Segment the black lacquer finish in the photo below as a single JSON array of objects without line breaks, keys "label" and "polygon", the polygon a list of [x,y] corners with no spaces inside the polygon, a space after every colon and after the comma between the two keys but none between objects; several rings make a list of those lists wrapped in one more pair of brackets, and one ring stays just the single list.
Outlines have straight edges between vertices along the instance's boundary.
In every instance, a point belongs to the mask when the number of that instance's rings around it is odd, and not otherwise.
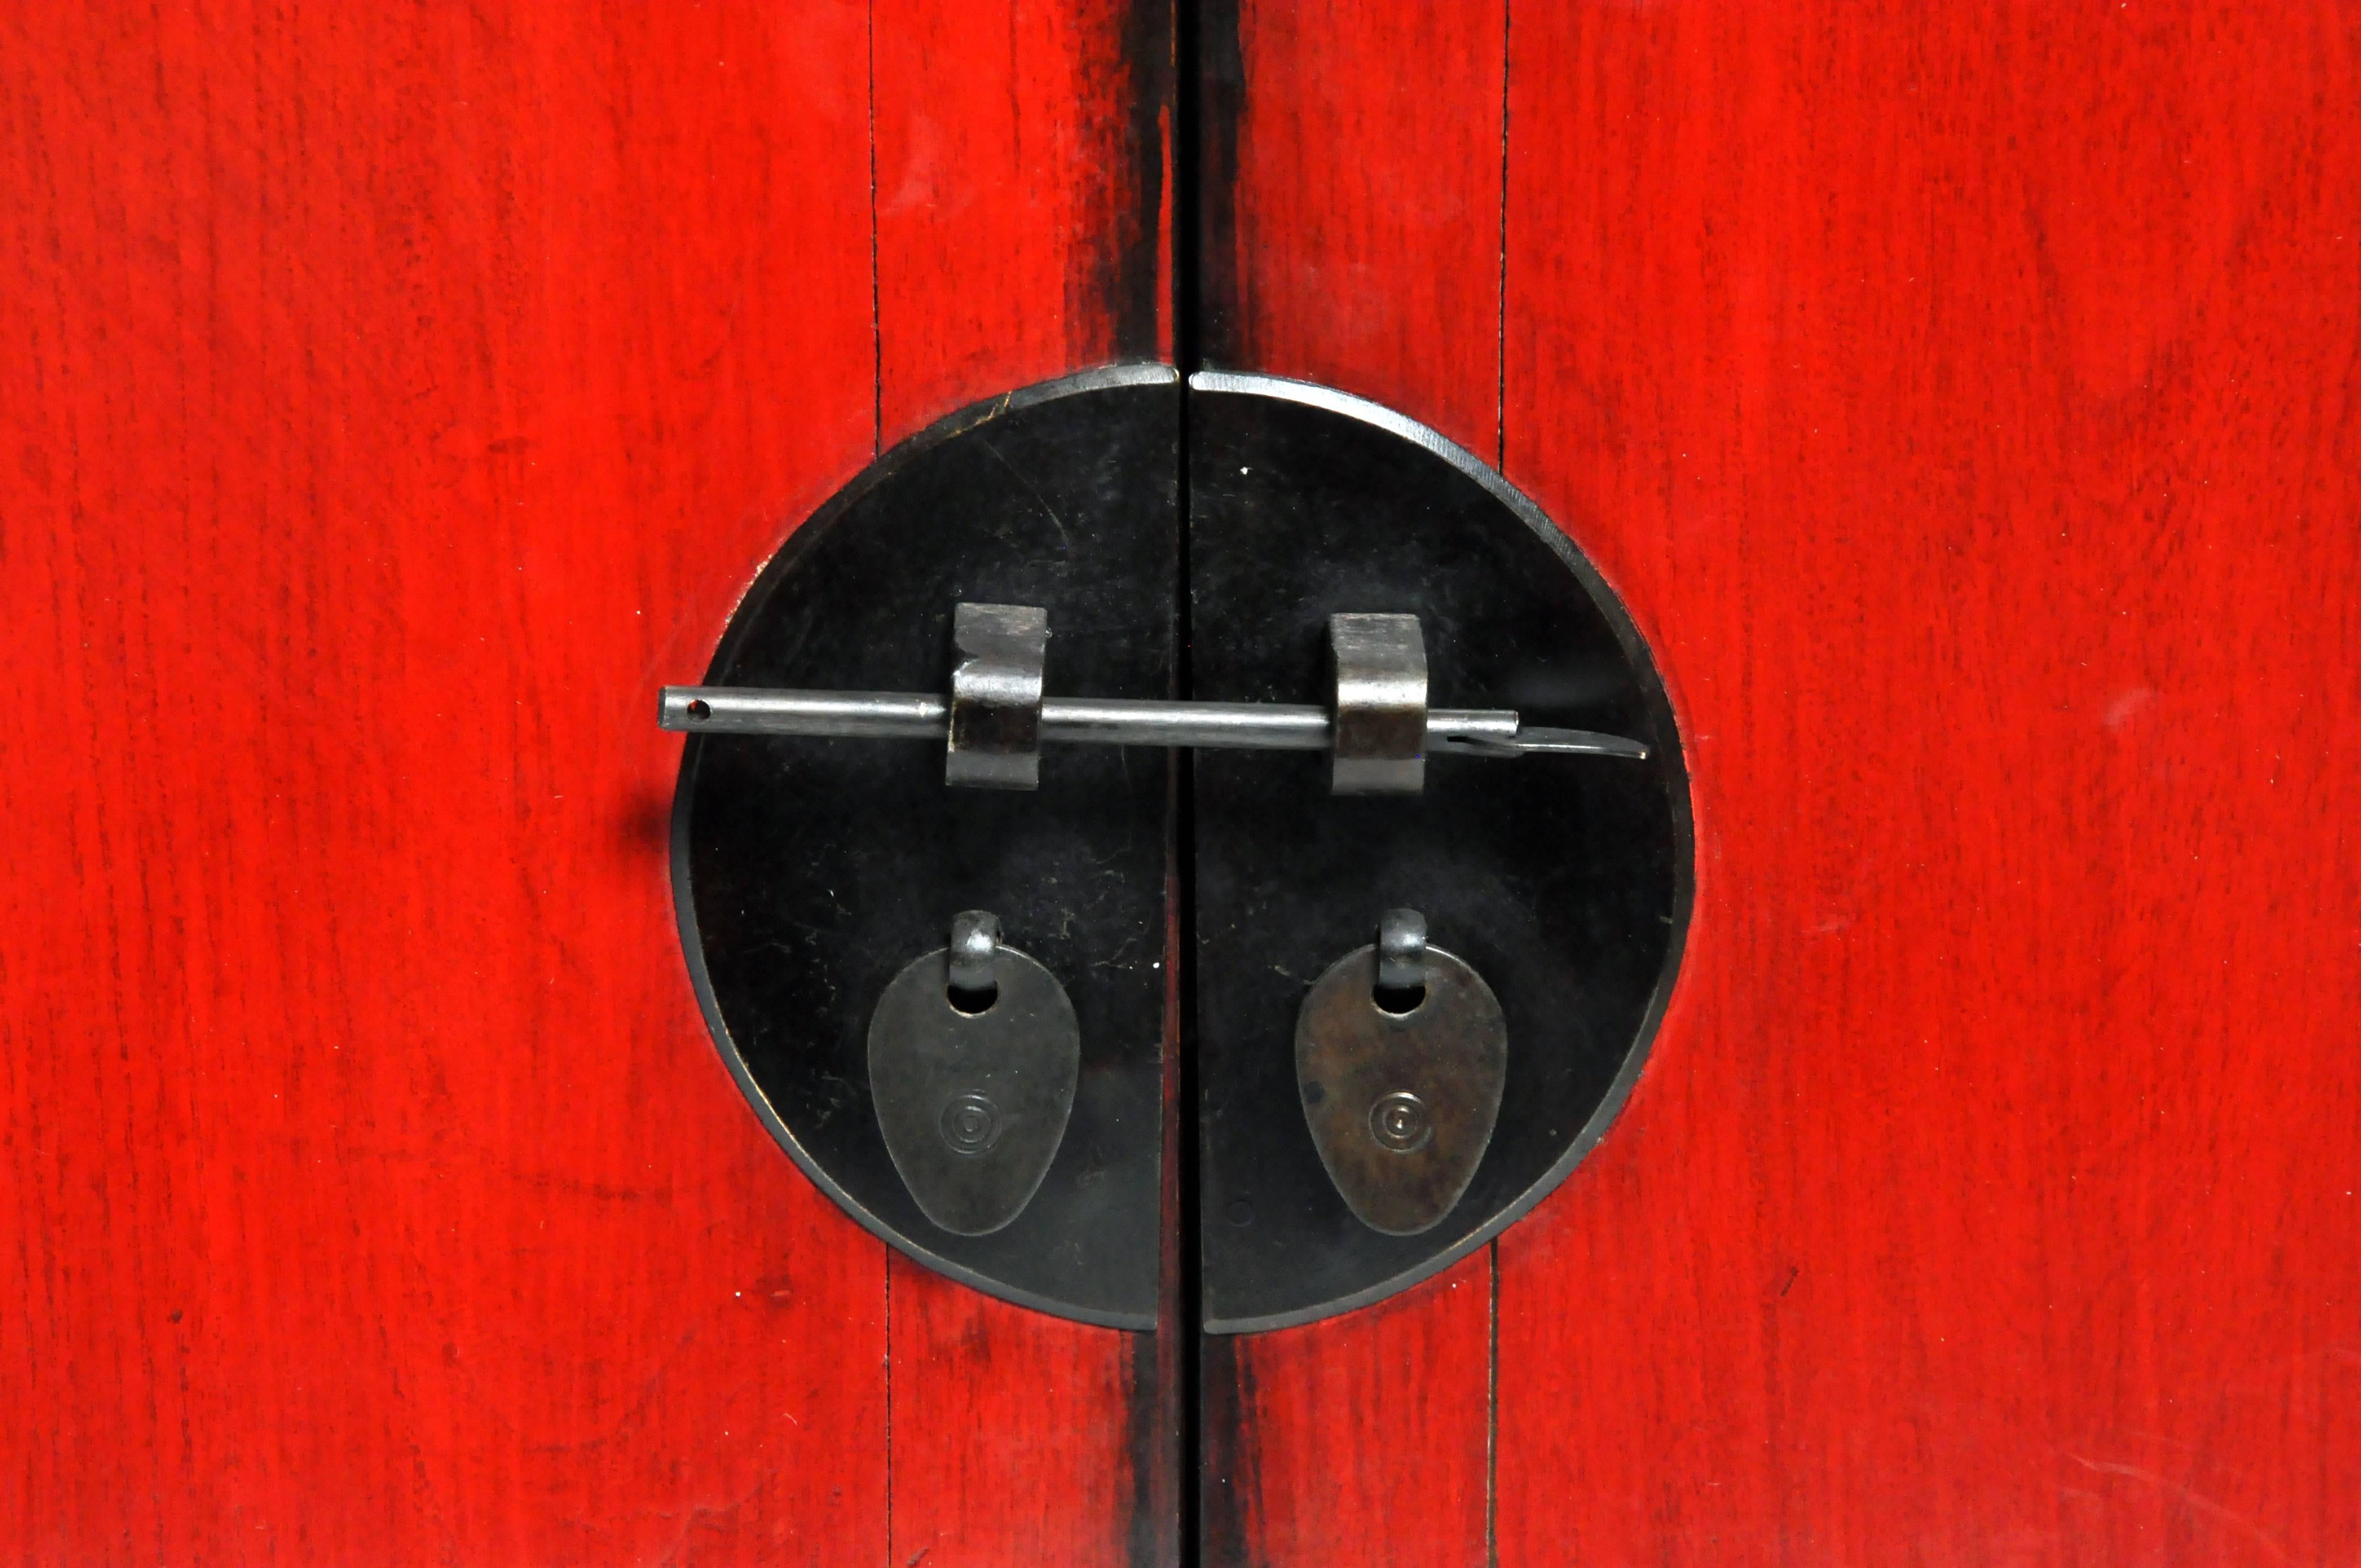
[{"label": "black lacquer finish", "polygon": [[[1199,376],[1189,406],[1192,696],[1205,700],[1319,701],[1326,681],[1325,620],[1334,611],[1415,612],[1424,624],[1434,707],[1513,707],[1529,721],[1637,736],[1654,749],[1648,762],[1591,758],[1430,759],[1423,796],[1333,797],[1324,755],[1202,751],[1193,754],[1202,1314],[1209,1332],[1241,1332],[1310,1321],[1385,1295],[1445,1266],[1540,1199],[1597,1138],[1629,1089],[1669,992],[1688,912],[1691,864],[1686,777],[1671,710],[1643,646],[1609,591],[1558,530],[1477,459],[1400,416],[1330,391],[1259,378]],[[1373,939],[1382,910],[1420,909],[1434,943],[1465,958],[1494,990],[1508,1018],[1508,1086],[1491,1145],[1466,1195],[1438,1227],[1419,1235],[1387,1236],[1355,1220],[1324,1172],[1298,1099],[1291,1033],[1308,988],[1335,959]]]},{"label": "black lacquer finish", "polygon": [[[1169,754],[1105,747],[1050,748],[1035,793],[946,788],[941,743],[712,735],[688,739],[674,827],[675,893],[691,967],[725,1056],[790,1154],[866,1226],[922,1261],[997,1295],[1095,1323],[1152,1328],[1158,1301]],[[1174,696],[1179,389],[1169,368],[1127,367],[1067,378],[976,406],[894,449],[796,533],[742,603],[707,678],[707,684],[941,693],[950,671],[951,607],[961,600],[1046,607],[1050,622],[1047,678],[1053,692],[1143,698]],[[911,959],[944,946],[953,915],[971,908],[996,913],[1008,943],[1037,958],[1065,987],[1080,1023],[1082,1070],[1071,1121],[1044,1183],[1013,1223],[984,1236],[951,1235],[921,1214],[890,1162],[868,1091],[866,1034],[879,995]]]}]

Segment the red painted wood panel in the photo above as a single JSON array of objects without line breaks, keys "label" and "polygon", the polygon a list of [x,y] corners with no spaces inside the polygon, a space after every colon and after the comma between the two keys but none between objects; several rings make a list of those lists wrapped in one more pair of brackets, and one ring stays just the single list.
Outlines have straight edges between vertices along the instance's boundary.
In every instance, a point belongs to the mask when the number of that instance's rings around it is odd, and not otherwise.
[{"label": "red painted wood panel", "polygon": [[[811,5],[636,13],[519,5],[436,14],[25,15],[6,23],[1,280],[21,337],[5,367],[7,729],[0,793],[23,833],[0,915],[0,1195],[16,1224],[0,1386],[16,1436],[0,1467],[0,1538],[32,1561],[1147,1561],[1170,1551],[1173,1391],[1132,1362],[1143,1342],[983,1303],[900,1266],[811,1190],[755,1124],[707,1039],[676,954],[663,853],[675,746],[650,723],[654,685],[703,667],[738,593],[792,524],[889,441],[962,400],[1163,342],[1164,95],[1136,103],[1170,13],[1075,3],[1006,16],[1013,49],[913,60],[902,45],[955,41],[971,8]],[[918,142],[939,131],[957,158],[913,177]]]},{"label": "red painted wood panel", "polygon": [[2032,5],[1987,10],[1804,3],[1779,7],[1519,7],[1510,69],[1507,468],[1596,555],[1659,651],[1690,744],[1701,862],[1697,922],[1675,1008],[1622,1121],[1554,1201],[1499,1242],[1500,1563],[2329,1563],[2361,1559],[2361,882],[2351,827],[2361,806],[2361,609],[2352,573],[2361,484],[2351,382],[2361,336],[2361,14],[2318,5]]},{"label": "red painted wood panel", "polygon": [[[1202,280],[1203,351],[1208,363],[1333,384],[1405,411],[1488,457],[1498,452],[1504,16],[1497,3],[1465,6],[1247,4],[1225,17],[1217,6],[1204,19],[1200,42],[1217,75],[1207,98]],[[1380,1308],[1282,1332],[1204,1344],[1202,1515],[1206,1562],[1223,1564],[1480,1563],[1488,1536],[1492,1261],[1488,1249]]]},{"label": "red painted wood panel", "polygon": [[1487,457],[1497,455],[1505,0],[1444,6],[1334,1],[1220,0],[1204,7],[1200,43],[1213,72],[1231,85],[1207,93],[1202,280],[1205,362],[1218,367],[1284,375],[1341,387],[1409,413]]},{"label": "red painted wood panel", "polygon": [[[887,444],[972,400],[1112,359],[1168,357],[1171,313],[1168,245],[1173,28],[1170,5],[1152,0],[1013,0],[989,5],[880,0],[874,31],[880,424]],[[1025,1562],[1084,1564],[1172,1562],[1178,1553],[1179,1391],[1151,1337],[1063,1321],[951,1285],[897,1257],[891,1266],[891,1563],[944,1568]]]},{"label": "red painted wood panel", "polygon": [[1159,1387],[1156,1336],[1081,1325],[991,1299],[897,1257],[892,1266],[893,1431],[891,1562],[963,1564],[1170,1563],[1178,1560],[1170,1404]]},{"label": "red painted wood panel", "polygon": [[884,1253],[796,1176],[745,1107],[706,1036],[677,955],[663,850],[675,750],[651,724],[655,685],[702,665],[734,595],[781,530],[867,457],[873,389],[862,9],[815,5],[790,17],[773,8],[18,8],[0,46],[0,276],[13,341],[0,366],[6,613],[0,616],[0,796],[15,831],[0,910],[0,1207],[8,1216],[0,1342],[0,1557],[35,1563],[652,1562],[883,1557]]},{"label": "red painted wood panel", "polygon": [[979,398],[1087,367],[1121,360],[1170,360],[1171,339],[1170,213],[1174,20],[1170,0],[875,0],[876,183],[882,420],[886,444]]},{"label": "red painted wood panel", "polygon": [[1205,1336],[1201,1366],[1204,1469],[1201,1478],[1202,1561],[1208,1564],[1357,1563],[1376,1564],[1481,1563],[1488,1550],[1490,1450],[1488,1379],[1494,1281],[1491,1250],[1484,1248],[1408,1291],[1345,1318],[1256,1336]]},{"label": "red painted wood panel", "polygon": [[[1481,121],[1485,92],[1448,47],[1359,48],[1422,27],[1404,5],[1303,26],[1248,5],[1239,22],[1235,193],[1208,189],[1208,343],[1216,357],[1370,392],[1489,451],[1479,377],[1504,366],[1505,465],[1607,569],[1663,656],[1697,767],[1701,900],[1684,989],[1626,1117],[1564,1191],[1498,1245],[1499,1562],[2334,1563],[2361,1551],[2354,1169],[2360,1161],[2361,882],[2345,841],[2360,752],[2340,718],[2361,658],[2349,564],[2357,455],[2348,383],[2361,331],[2355,19],[2331,8],[2021,7],[1997,17],[1874,5],[1749,11],[1683,6],[1520,8],[1510,21],[1505,359],[1470,366],[1463,330],[1482,260],[1404,220],[1501,191],[1498,174],[1419,124]],[[1396,1431],[1303,1399],[1371,1339],[1440,1329],[1432,1299],[1208,1354],[1208,1438],[1241,1428],[1241,1462],[1207,1478],[1217,1561],[1295,1562],[1339,1541],[1378,1561],[1470,1562],[1464,1541],[1423,1522]],[[1409,1510],[1405,1527],[1369,1545],[1360,1510],[1380,1496]]]}]

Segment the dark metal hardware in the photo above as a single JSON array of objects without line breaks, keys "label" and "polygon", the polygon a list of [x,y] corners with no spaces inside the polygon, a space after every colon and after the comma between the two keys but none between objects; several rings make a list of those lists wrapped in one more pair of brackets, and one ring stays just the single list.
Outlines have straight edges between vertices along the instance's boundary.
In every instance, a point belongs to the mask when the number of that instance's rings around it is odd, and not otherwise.
[{"label": "dark metal hardware", "polygon": [[[1356,1218],[1389,1236],[1417,1235],[1435,1227],[1464,1195],[1488,1147],[1506,1081],[1507,1030],[1500,1004],[1480,975],[1457,956],[1426,944],[1424,920],[1415,911],[1395,910],[1385,916],[1379,943],[1355,950],[1332,965],[1312,987],[1299,1013],[1294,1044],[1299,1094],[1322,1164]],[[1389,992],[1403,996],[1402,1006],[1389,1005]]]},{"label": "dark metal hardware", "polygon": [[[1332,794],[1418,794],[1423,789],[1428,708],[1428,674],[1422,632],[1415,616],[1341,612],[1330,616],[1328,629],[1334,686]],[[1638,756],[1644,758],[1645,749],[1632,742]]]},{"label": "dark metal hardware", "polygon": [[[1191,696],[1239,701],[1294,700],[1327,676],[1334,615],[1375,609],[1418,617],[1433,704],[1479,700],[1644,742],[1648,756],[1607,766],[1429,765],[1444,773],[1419,796],[1334,796],[1325,758],[1266,758],[1212,749],[1191,752],[1195,1017],[1202,1321],[1215,1334],[1283,1328],[1384,1298],[1463,1257],[1542,1200],[1604,1132],[1639,1071],[1679,964],[1691,867],[1681,737],[1643,640],[1571,537],[1608,524],[1576,513],[1553,521],[1478,458],[1404,417],[1335,390],[1263,377],[1193,375],[1187,417]],[[1295,1032],[1316,983],[1387,909],[1416,909],[1440,944],[1481,977],[1499,1007],[1508,1041],[1499,1108],[1472,1176],[1446,1211],[1392,1214],[1388,1230],[1356,1211],[1313,1131],[1298,1071]],[[1328,1145],[1408,1166],[1463,1157],[1438,1087],[1407,1078],[1374,1085]],[[1367,975],[1330,999],[1373,1032],[1389,1030]],[[1445,981],[1426,981],[1430,1007]],[[1397,1154],[1379,1136],[1416,1145]]]},{"label": "dark metal hardware", "polygon": [[[738,734],[686,734],[673,822],[675,901],[691,974],[721,1053],[757,1115],[818,1187],[884,1242],[933,1271],[1016,1303],[1094,1323],[1144,1332],[1155,1326],[1160,1299],[1171,775],[1167,757],[1098,746],[1057,754],[1034,792],[944,786],[956,603],[1038,605],[1057,630],[1055,676],[1112,697],[1149,700],[1174,695],[1180,519],[1176,478],[1180,389],[1170,367],[1129,366],[1021,389],[962,411],[890,450],[799,526],[742,598],[702,682],[718,687],[932,690],[934,747]],[[1011,943],[1062,983],[1079,1031],[1080,1077],[1046,1174],[1007,1223],[974,1234],[996,1214],[953,1212],[915,1162],[968,1165],[943,1145],[943,1106],[915,1103],[889,1148],[870,1044],[881,1002],[916,955],[942,951],[953,913],[989,910]],[[944,1017],[948,956],[907,1002],[946,1033],[968,1027]],[[994,942],[999,1005],[1015,1003],[1007,947]],[[1008,1130],[982,1161],[1015,1160]],[[950,1127],[986,1131],[972,1106]],[[975,930],[950,948],[980,960]]]},{"label": "dark metal hardware", "polygon": [[660,697],[660,727],[684,732],[944,740],[949,784],[1025,790],[1038,786],[1039,745],[1045,740],[1137,746],[1333,751],[1333,794],[1419,794],[1427,753],[1505,759],[1532,754],[1574,754],[1645,760],[1649,750],[1642,741],[1597,732],[1525,725],[1514,710],[1428,708],[1424,639],[1416,615],[1339,612],[1328,621],[1334,682],[1334,707],[1118,699],[1048,699],[1042,695],[1049,619],[1039,608],[961,602],[953,610],[955,657],[949,701],[922,695],[692,686],[665,686]]},{"label": "dark metal hardware", "polygon": [[1062,985],[1035,959],[999,941],[999,921],[988,912],[968,912],[954,919],[950,945],[915,959],[895,976],[876,1005],[868,1032],[869,1078],[877,1120],[894,1165],[927,1219],[946,1232],[963,1236],[985,1236],[1008,1225],[1024,1211],[1050,1168],[1072,1109],[1082,1059],[1079,1024]]},{"label": "dark metal hardware", "polygon": [[1388,910],[1380,919],[1376,987],[1379,992],[1412,993],[1423,988],[1427,974],[1427,928],[1423,916],[1412,909]]},{"label": "dark metal hardware", "polygon": [[949,984],[950,991],[982,997],[988,995],[996,989],[996,959],[1001,938],[1001,926],[995,916],[984,911],[971,911],[954,916],[949,951]]},{"label": "dark metal hardware", "polygon": [[956,657],[950,674],[950,698],[946,734],[946,784],[1022,790],[1038,788],[1045,665],[1049,630],[1048,614],[1038,608],[961,603],[954,608],[953,636]]},{"label": "dark metal hardware", "polygon": [[[1196,1085],[1180,1145],[1197,1149],[1200,1326],[1215,1334],[1282,1327],[1377,1300],[1461,1258],[1541,1199],[1599,1136],[1637,1074],[1676,970],[1690,894],[1686,773],[1672,711],[1634,626],[1567,536],[1478,460],[1404,418],[1324,388],[1129,366],[1018,390],[963,411],[887,453],[798,529],[743,598],[701,685],[665,693],[665,723],[686,732],[674,822],[675,899],[692,977],[725,1058],[783,1147],[857,1221],[928,1267],[1015,1301],[1093,1322],[1145,1330],[1159,1321],[1170,959],[1194,991]],[[1538,752],[1617,756],[1614,767],[1466,766],[1422,789],[1428,760]],[[993,1061],[1028,1063],[1071,1093],[1032,1103],[987,1073]],[[1182,877],[1195,915],[1171,950],[1169,890]],[[1034,992],[1024,959],[1059,990],[1074,1033]],[[1185,864],[1172,861],[1174,799],[1191,803]],[[1327,980],[1348,948],[1360,972]]]}]

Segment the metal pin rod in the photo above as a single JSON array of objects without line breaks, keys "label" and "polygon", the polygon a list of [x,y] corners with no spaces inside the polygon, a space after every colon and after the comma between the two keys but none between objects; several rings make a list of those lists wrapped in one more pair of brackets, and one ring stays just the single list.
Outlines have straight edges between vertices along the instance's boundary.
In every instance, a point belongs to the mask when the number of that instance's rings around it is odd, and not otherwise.
[{"label": "metal pin rod", "polygon": [[[1333,745],[1333,722],[1326,709],[1309,705],[1048,698],[1042,702],[1040,733],[1044,741],[1143,746],[1325,751]],[[662,692],[659,723],[668,731],[946,740],[950,707],[945,697],[909,694],[667,686]],[[1597,732],[1524,726],[1513,710],[1432,709],[1426,715],[1425,741],[1428,754],[1509,757],[1539,752],[1645,759],[1649,752],[1641,741]]]}]

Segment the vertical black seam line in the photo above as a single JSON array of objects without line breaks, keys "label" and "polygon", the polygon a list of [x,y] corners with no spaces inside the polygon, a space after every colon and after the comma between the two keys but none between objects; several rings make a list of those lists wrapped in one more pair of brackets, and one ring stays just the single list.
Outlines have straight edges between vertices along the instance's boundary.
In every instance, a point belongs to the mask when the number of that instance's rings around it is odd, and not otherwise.
[{"label": "vertical black seam line", "polygon": [[[1171,1165],[1159,1181],[1158,1212],[1162,1227],[1157,1330],[1135,1354],[1135,1409],[1145,1412],[1148,1441],[1133,1440],[1137,1475],[1130,1555],[1137,1568],[1160,1568],[1165,1541],[1180,1563],[1193,1556],[1188,1521],[1194,1509],[1194,1361],[1190,1353],[1198,1316],[1191,1264],[1194,1249],[1190,1150],[1195,1120],[1187,1091],[1185,1036],[1188,851],[1181,815],[1187,792],[1182,752],[1167,751],[1167,981],[1171,996],[1163,1047],[1173,1055],[1160,1076],[1159,1099],[1171,1125],[1159,1127],[1160,1153]],[[1117,350],[1123,356],[1152,356],[1159,350],[1159,316],[1169,310],[1174,362],[1180,367],[1188,236],[1181,219],[1191,168],[1180,137],[1188,83],[1180,47],[1189,0],[1130,0],[1123,53],[1130,73],[1127,152],[1137,186],[1131,206],[1133,230],[1119,246]],[[1167,695],[1180,696],[1185,674],[1187,489],[1183,460],[1188,389],[1183,381],[1175,393],[1173,602],[1167,625],[1174,662]],[[1161,232],[1168,196],[1173,214],[1170,233]],[[1172,1513],[1170,1519],[1155,1517],[1159,1504]],[[1151,1473],[1170,1467],[1169,1480]]]},{"label": "vertical black seam line", "polygon": [[1198,189],[1202,162],[1198,143],[1202,94],[1197,0],[1174,0],[1174,88],[1170,132],[1172,166],[1171,280],[1174,363],[1184,375],[1199,367],[1201,244]]},{"label": "vertical black seam line", "polygon": [[1507,343],[1506,333],[1508,305],[1510,170],[1510,96],[1511,0],[1503,0],[1500,184],[1499,237],[1498,345],[1496,400],[1496,468],[1505,476]]},{"label": "vertical black seam line", "polygon": [[1486,1563],[1488,1568],[1499,1568],[1498,1527],[1499,1378],[1499,1336],[1500,1300],[1499,1244],[1497,1235],[1488,1245],[1490,1261],[1490,1291],[1488,1362],[1488,1409],[1486,1458],[1485,1518]]},{"label": "vertical black seam line", "polygon": [[[1200,1092],[1196,1069],[1197,1053],[1194,751],[1170,752],[1176,783],[1173,838],[1177,885],[1174,961],[1180,966],[1174,1047],[1180,1058],[1174,1112],[1183,1122],[1176,1141],[1176,1221],[1180,1232],[1176,1331],[1181,1335],[1178,1369],[1181,1414],[1180,1560],[1193,1563],[1198,1551],[1197,1519],[1202,1502],[1201,1329],[1202,1319]],[[1191,559],[1192,489],[1191,479],[1191,392],[1184,381],[1180,389],[1176,449],[1178,509],[1175,678],[1180,698],[1189,701],[1193,691],[1193,598]]]},{"label": "vertical black seam line", "polygon": [[1189,159],[1187,176],[1177,181],[1175,213],[1175,255],[1186,262],[1187,278],[1180,281],[1179,299],[1186,316],[1176,316],[1176,357],[1182,369],[1251,368],[1240,321],[1235,203],[1245,73],[1239,33],[1239,0],[1182,0],[1181,92],[1184,129],[1176,135],[1176,155]]},{"label": "vertical black seam line", "polygon": [[1158,296],[1164,279],[1159,234],[1165,193],[1167,150],[1165,142],[1177,85],[1177,60],[1174,49],[1177,0],[1127,0],[1118,45],[1127,98],[1120,123],[1120,163],[1132,183],[1128,202],[1119,205],[1112,244],[1100,258],[1101,286],[1113,317],[1115,351],[1120,360],[1152,358],[1158,355],[1159,315],[1166,302]]},{"label": "vertical black seam line", "polygon": [[876,80],[874,55],[874,0],[867,6],[864,39],[867,93],[870,239],[873,358],[873,457],[882,453],[883,354],[877,185]]},{"label": "vertical black seam line", "polygon": [[[1181,1122],[1174,1139],[1177,1246],[1175,1398],[1177,1408],[1176,1548],[1180,1563],[1196,1564],[1202,1554],[1205,1464],[1203,1396],[1200,1095],[1196,1069],[1196,916],[1192,752],[1169,751],[1173,781],[1172,860],[1176,885],[1173,952],[1178,1014],[1171,1044],[1179,1058],[1172,1113]],[[1204,169],[1202,125],[1204,67],[1199,0],[1173,0],[1173,86],[1170,128],[1172,177],[1171,265],[1173,356],[1181,373],[1175,438],[1177,517],[1174,693],[1184,701],[1192,694],[1191,415],[1192,395],[1184,377],[1202,363],[1203,248],[1201,195]]]},{"label": "vertical black seam line", "polygon": [[[1183,1124],[1173,1144],[1180,1168],[1176,1175],[1176,1223],[1180,1230],[1177,1331],[1180,1335],[1180,1353],[1181,1562],[1196,1561],[1196,1520],[1201,1504],[1202,1440],[1201,1398],[1202,1317],[1200,1089],[1197,1077],[1196,927],[1193,784],[1194,752],[1173,752],[1176,781],[1173,842],[1177,885],[1174,961],[1183,967],[1178,978],[1178,1016],[1173,1047],[1180,1058],[1174,1112]],[[1180,535],[1176,677],[1183,701],[1193,691],[1191,591],[1190,577],[1189,390],[1181,387],[1179,451]]]},{"label": "vertical black seam line", "polygon": [[894,1553],[893,1482],[894,1478],[893,1424],[893,1354],[891,1289],[894,1268],[892,1248],[880,1245],[884,1254],[883,1304],[885,1354],[884,1365],[884,1532],[886,1568],[893,1568]]}]

